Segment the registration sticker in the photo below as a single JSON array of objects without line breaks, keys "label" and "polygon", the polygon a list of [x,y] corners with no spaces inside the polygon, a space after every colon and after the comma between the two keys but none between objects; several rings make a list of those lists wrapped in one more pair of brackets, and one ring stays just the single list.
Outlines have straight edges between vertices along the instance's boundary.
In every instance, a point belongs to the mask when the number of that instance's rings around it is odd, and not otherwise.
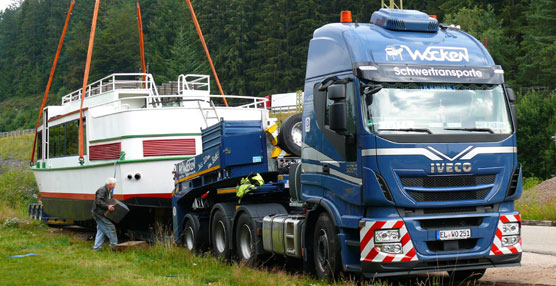
[{"label": "registration sticker", "polygon": [[469,229],[460,229],[458,230],[441,230],[437,231],[436,236],[438,240],[454,240],[471,238],[471,230]]}]

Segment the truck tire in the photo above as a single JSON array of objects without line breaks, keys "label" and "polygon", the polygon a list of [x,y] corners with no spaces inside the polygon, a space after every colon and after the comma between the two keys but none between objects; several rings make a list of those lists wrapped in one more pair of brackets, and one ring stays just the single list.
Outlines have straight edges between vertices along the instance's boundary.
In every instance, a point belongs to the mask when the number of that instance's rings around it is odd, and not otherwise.
[{"label": "truck tire", "polygon": [[230,230],[226,216],[220,211],[216,211],[213,217],[211,225],[211,233],[212,251],[214,255],[218,258],[225,259],[229,259],[231,253],[229,245],[230,235]]},{"label": "truck tire", "polygon": [[470,282],[478,280],[483,277],[486,271],[486,269],[478,269],[474,270],[464,270],[452,271],[448,271],[449,277],[455,281],[463,281]]},{"label": "truck tire", "polygon": [[302,136],[303,129],[302,128],[302,117],[301,113],[297,113],[285,119],[280,128],[280,131],[277,137],[278,142],[278,146],[285,150],[287,152],[297,157],[301,156]]},{"label": "truck tire", "polygon": [[321,213],[318,218],[315,226],[313,244],[313,252],[315,268],[315,272],[318,279],[326,279],[331,282],[335,280],[340,272],[342,263],[341,264],[340,244],[334,225],[327,213]]},{"label": "truck tire", "polygon": [[237,254],[240,263],[249,266],[255,266],[258,260],[257,249],[257,245],[259,240],[256,234],[256,229],[255,224],[251,216],[244,212],[239,217],[237,223],[235,237],[236,247],[235,247]]},{"label": "truck tire", "polygon": [[197,216],[191,216],[186,222],[183,229],[183,235],[182,240],[183,246],[187,248],[190,251],[194,253],[199,253],[205,250],[205,245],[206,237],[203,236],[200,230],[200,224]]},{"label": "truck tire", "polygon": [[301,199],[300,195],[301,187],[301,183],[300,179],[301,173],[301,164],[293,164],[289,166],[289,192],[290,196],[293,201],[300,201]]}]

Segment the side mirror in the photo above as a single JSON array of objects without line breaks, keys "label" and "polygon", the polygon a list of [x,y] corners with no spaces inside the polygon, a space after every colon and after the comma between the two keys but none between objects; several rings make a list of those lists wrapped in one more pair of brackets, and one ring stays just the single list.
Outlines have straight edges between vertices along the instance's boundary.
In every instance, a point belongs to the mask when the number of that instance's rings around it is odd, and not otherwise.
[{"label": "side mirror", "polygon": [[515,93],[512,88],[508,88],[507,86],[506,91],[508,96],[508,100],[512,103],[514,103],[516,101],[516,97]]},{"label": "side mirror", "polygon": [[334,84],[328,87],[327,95],[328,99],[336,101],[339,100],[345,100],[346,96],[346,85],[344,84]]},{"label": "side mirror", "polygon": [[517,108],[515,104],[510,104],[510,111],[512,119],[512,122],[514,127],[514,131],[517,132],[518,127],[517,112]]},{"label": "side mirror", "polygon": [[338,133],[344,133],[347,129],[346,101],[345,103],[346,96],[346,84],[333,84],[328,87],[327,91],[327,95],[328,99],[334,101],[329,107],[329,128],[334,131]]},{"label": "side mirror", "polygon": [[338,133],[343,133],[347,131],[346,105],[345,101],[337,101],[329,106],[330,129]]}]

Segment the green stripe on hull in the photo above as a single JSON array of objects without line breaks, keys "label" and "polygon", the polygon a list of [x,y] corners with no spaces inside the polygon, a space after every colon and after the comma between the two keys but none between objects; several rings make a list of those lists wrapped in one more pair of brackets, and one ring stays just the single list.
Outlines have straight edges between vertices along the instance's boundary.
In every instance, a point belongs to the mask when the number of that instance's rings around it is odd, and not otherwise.
[{"label": "green stripe on hull", "polygon": [[[113,166],[115,161],[111,162],[90,165],[78,166],[69,167],[53,168],[36,168],[35,166],[31,167],[31,171],[52,171],[63,170],[82,169],[99,167],[104,166]],[[184,160],[192,158],[194,156],[184,156],[182,157],[178,157],[158,158],[146,159],[124,160],[118,161],[118,164],[126,164],[132,163],[151,162],[161,161],[178,160]]]}]

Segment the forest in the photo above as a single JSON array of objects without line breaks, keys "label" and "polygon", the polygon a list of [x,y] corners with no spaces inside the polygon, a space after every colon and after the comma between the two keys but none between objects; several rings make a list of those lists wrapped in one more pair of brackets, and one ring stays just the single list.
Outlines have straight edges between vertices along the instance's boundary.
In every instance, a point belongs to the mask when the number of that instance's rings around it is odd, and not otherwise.
[{"label": "forest", "polygon": [[[303,88],[308,43],[315,29],[327,23],[338,22],[341,10],[352,10],[354,21],[369,22],[372,12],[380,8],[381,2],[377,0],[192,0],[201,27],[226,94],[264,96],[275,93],[292,92]],[[520,162],[524,165],[525,175],[546,178],[554,174],[556,163],[554,143],[550,137],[556,133],[556,60],[556,0],[432,0],[418,1],[404,0],[404,9],[416,9],[436,16],[441,23],[460,25],[462,29],[485,43],[495,62],[504,68],[506,81],[518,92]],[[16,0],[9,8],[0,13],[0,131],[33,128],[69,6],[71,0]],[[185,0],[140,0],[148,72],[153,74],[158,85],[176,79],[179,74],[192,73],[210,74],[210,69],[194,27]],[[115,72],[141,72],[136,0],[101,0],[89,81],[94,81]],[[76,0],[69,26],[49,97],[49,104],[59,104],[61,96],[81,87],[94,5],[94,0]],[[216,85],[212,84],[214,94]]]}]

